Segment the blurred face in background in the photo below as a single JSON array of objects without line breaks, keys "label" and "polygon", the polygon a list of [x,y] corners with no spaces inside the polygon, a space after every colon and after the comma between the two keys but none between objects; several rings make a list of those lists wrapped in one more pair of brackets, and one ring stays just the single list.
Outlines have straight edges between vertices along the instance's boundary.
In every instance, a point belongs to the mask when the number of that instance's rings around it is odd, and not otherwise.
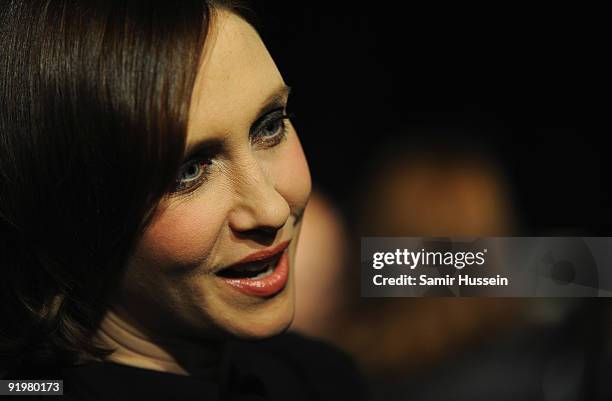
[{"label": "blurred face in background", "polygon": [[163,200],[131,259],[120,290],[115,299],[113,310],[122,318],[161,337],[178,337],[217,338],[229,334],[240,337],[255,338],[270,336],[286,329],[293,317],[293,263],[300,227],[301,217],[311,190],[309,170],[297,134],[285,114],[289,90],[258,34],[247,22],[227,11],[216,10],[204,51],[202,64],[196,80],[191,105],[185,157],[173,192]]}]

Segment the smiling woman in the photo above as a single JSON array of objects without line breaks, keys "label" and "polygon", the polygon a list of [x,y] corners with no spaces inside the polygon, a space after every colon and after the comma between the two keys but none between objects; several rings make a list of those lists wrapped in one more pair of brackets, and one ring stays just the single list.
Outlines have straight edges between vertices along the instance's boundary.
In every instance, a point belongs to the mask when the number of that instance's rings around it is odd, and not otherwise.
[{"label": "smiling woman", "polygon": [[[80,399],[161,399],[259,397],[263,399],[359,399],[364,394],[353,364],[331,347],[293,335],[283,334],[293,319],[293,264],[303,212],[311,191],[310,175],[300,142],[286,111],[290,91],[260,38],[236,5],[226,1],[145,2],[124,0],[85,3],[42,1],[2,1],[0,57],[0,256],[2,264],[3,317],[1,342],[8,378],[63,378],[67,395]],[[114,385],[131,381],[129,390]]]}]

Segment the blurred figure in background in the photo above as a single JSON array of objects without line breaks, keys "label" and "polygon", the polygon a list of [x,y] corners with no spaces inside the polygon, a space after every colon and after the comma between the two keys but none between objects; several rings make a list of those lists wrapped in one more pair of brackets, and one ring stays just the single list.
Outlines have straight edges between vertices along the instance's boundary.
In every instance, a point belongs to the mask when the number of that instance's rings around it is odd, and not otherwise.
[{"label": "blurred figure in background", "polygon": [[358,200],[358,213],[349,219],[357,224],[346,226],[341,215],[320,192],[315,192],[305,212],[304,227],[297,255],[297,307],[294,328],[308,334],[329,339],[353,353],[372,375],[403,376],[417,366],[434,363],[460,344],[484,334],[487,328],[505,325],[512,322],[519,303],[507,300],[449,299],[360,299],[358,288],[346,288],[351,283],[358,284],[359,264],[355,256],[359,254],[359,237],[364,236],[501,236],[510,234],[514,228],[513,211],[503,176],[496,166],[479,153],[466,153],[443,143],[432,146],[399,146],[395,141],[363,169],[372,173],[363,186],[363,193]]},{"label": "blurred figure in background", "polygon": [[[516,220],[510,192],[503,174],[496,161],[480,149],[457,140],[428,141],[427,136],[412,133],[413,137],[425,139],[406,142],[392,142],[371,160],[370,174],[363,188],[363,195],[359,198],[357,231],[362,236],[449,237],[508,236],[516,230]],[[344,347],[352,351],[373,376],[399,379],[432,366],[501,329],[505,329],[517,323],[523,303],[516,300],[498,299],[442,298],[394,298],[390,299],[362,299],[353,308],[351,335],[337,335]],[[355,320],[355,313],[364,318]]]}]

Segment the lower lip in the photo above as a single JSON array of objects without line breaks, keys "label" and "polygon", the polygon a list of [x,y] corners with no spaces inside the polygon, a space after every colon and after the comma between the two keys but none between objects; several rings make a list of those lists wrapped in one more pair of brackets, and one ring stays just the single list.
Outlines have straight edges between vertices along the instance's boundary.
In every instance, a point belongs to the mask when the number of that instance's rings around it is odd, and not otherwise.
[{"label": "lower lip", "polygon": [[251,278],[240,279],[232,278],[223,278],[224,281],[241,292],[248,295],[262,297],[270,297],[282,291],[286,285],[288,279],[289,265],[288,252],[285,250],[279,260],[272,273],[262,278],[257,279]]}]

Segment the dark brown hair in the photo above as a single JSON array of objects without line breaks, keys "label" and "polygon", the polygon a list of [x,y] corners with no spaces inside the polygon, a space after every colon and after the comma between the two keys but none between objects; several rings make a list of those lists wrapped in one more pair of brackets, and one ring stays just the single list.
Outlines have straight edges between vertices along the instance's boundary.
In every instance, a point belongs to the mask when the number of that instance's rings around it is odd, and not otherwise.
[{"label": "dark brown hair", "polygon": [[184,149],[190,99],[213,6],[235,9],[229,1],[182,0],[178,2],[126,0],[95,0],[84,2],[65,0],[30,0],[26,1],[0,1],[0,302],[2,321],[0,325],[0,348],[4,365],[60,363],[72,363],[84,356],[102,357],[105,353],[90,341],[106,308],[105,302],[110,290],[117,285],[128,257],[155,206],[174,182]]}]

